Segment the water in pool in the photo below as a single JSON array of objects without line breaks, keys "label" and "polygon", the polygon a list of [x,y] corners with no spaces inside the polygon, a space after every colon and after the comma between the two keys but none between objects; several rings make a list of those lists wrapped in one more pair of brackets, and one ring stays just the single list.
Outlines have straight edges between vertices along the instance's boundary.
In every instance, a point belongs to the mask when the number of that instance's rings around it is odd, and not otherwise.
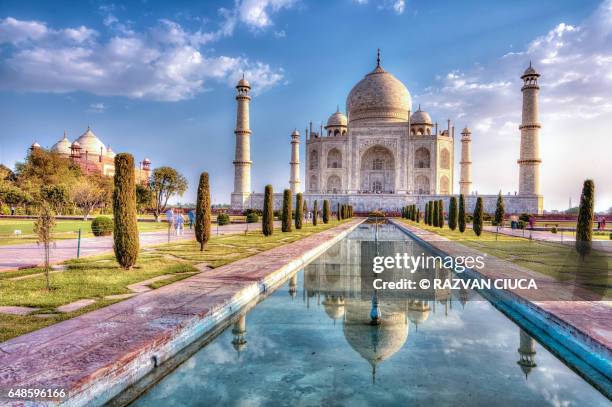
[{"label": "water in pool", "polygon": [[[473,292],[432,291],[418,294],[377,292],[376,296],[382,323],[371,326],[372,296],[372,256],[409,252],[416,254],[428,252],[392,225],[383,225],[377,233],[372,226],[360,227],[305,268],[135,401],[134,406],[208,406],[231,405],[239,406],[398,405],[506,406],[513,405],[592,406],[610,406],[607,399],[490,304]],[[436,274],[447,273],[443,270],[432,270]]]}]

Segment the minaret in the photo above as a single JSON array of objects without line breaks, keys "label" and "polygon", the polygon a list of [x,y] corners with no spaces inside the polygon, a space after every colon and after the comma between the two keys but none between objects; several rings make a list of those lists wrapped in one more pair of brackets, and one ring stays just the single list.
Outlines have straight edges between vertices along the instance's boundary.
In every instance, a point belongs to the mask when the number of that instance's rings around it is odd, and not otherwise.
[{"label": "minaret", "polygon": [[250,84],[243,77],[236,85],[237,93],[236,97],[237,103],[237,116],[235,134],[236,139],[235,152],[235,159],[233,163],[235,167],[234,190],[232,194],[232,208],[237,209],[243,209],[251,193],[251,168],[252,162],[250,158],[250,138],[251,132],[249,124],[249,106],[251,97],[248,94],[250,90]]},{"label": "minaret", "polygon": [[460,193],[467,197],[471,192],[471,183],[472,185],[471,176],[471,168],[472,164],[471,157],[471,133],[469,129],[465,127],[462,132],[461,143],[461,150],[460,173]]},{"label": "minaret", "polygon": [[534,339],[521,329],[519,327],[520,331],[520,345],[518,351],[520,358],[517,362],[521,368],[526,378],[533,368],[537,366],[535,362],[535,358],[536,352]]},{"label": "minaret", "polygon": [[291,135],[291,150],[290,173],[290,179],[289,181],[291,193],[294,195],[300,192],[300,183],[299,174],[300,170],[299,153],[300,133],[295,129]]},{"label": "minaret", "polygon": [[522,123],[519,127],[521,134],[520,157],[518,161],[519,167],[519,195],[540,195],[540,171],[541,159],[539,155],[539,132],[540,128],[538,108],[538,95],[539,91],[538,80],[539,74],[530,64],[521,77],[524,83],[522,89],[523,94],[522,117]]}]

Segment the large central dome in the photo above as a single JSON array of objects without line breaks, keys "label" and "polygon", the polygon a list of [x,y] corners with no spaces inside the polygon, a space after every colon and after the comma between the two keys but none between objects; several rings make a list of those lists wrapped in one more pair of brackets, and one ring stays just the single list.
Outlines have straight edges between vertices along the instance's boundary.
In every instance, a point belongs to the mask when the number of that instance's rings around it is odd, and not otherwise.
[{"label": "large central dome", "polygon": [[365,119],[370,119],[386,121],[408,121],[409,113],[411,109],[411,98],[408,90],[402,82],[386,71],[378,64],[376,68],[353,87],[347,99],[347,109],[349,122]]}]

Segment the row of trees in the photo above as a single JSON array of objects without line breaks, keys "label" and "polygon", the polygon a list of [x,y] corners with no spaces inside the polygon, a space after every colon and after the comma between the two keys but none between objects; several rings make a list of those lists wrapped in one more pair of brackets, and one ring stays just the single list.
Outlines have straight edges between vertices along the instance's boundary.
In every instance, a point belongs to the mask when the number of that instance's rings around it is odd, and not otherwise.
[{"label": "row of trees", "polygon": [[421,219],[421,214],[420,209],[416,206],[418,205],[412,204],[414,205],[409,205],[402,208],[402,217],[413,221],[419,223]]},{"label": "row of trees", "polygon": [[[113,178],[94,171],[85,174],[80,167],[64,156],[38,147],[30,151],[24,162],[17,163],[14,171],[0,164],[0,214],[37,214],[43,205],[47,205],[54,213],[71,215],[77,213],[81,214],[85,220],[94,212],[110,213],[112,209],[112,200],[114,187]],[[177,195],[182,196],[187,189],[187,179],[172,167],[160,167],[154,169],[149,183],[136,184],[135,198],[137,211],[141,213],[148,209],[152,210],[157,219],[166,210],[169,199]]]}]

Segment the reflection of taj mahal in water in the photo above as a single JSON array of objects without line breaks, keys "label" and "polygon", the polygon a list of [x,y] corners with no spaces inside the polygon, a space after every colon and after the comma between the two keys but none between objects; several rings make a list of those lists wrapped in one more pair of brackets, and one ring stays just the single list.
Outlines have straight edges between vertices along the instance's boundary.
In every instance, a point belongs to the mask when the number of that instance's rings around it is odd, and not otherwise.
[{"label": "reflection of taj mahal in water", "polygon": [[[472,132],[466,127],[461,132],[460,174],[458,178],[454,172],[456,139],[454,127],[448,119],[443,129],[419,106],[414,112],[410,94],[406,86],[381,66],[379,54],[375,68],[353,87],[346,100],[347,116],[338,109],[329,118],[325,127],[306,129],[305,173],[304,188],[300,179],[300,133],[296,130],[291,135],[291,149],[289,187],[294,194],[303,190],[306,202],[327,199],[333,204],[352,204],[357,212],[363,212],[376,209],[395,210],[409,204],[417,204],[423,209],[426,202],[433,199],[448,200],[455,184],[459,184],[459,192],[466,196],[466,207],[473,210],[476,198],[472,191],[472,159],[471,150]],[[511,213],[542,213],[543,199],[540,190],[539,116],[538,111],[539,74],[530,65],[521,77],[523,81],[523,104],[520,140],[518,194],[506,196],[506,210]],[[231,200],[233,210],[262,206],[263,194],[251,191],[251,170],[249,113],[251,97],[249,83],[243,78],[237,84],[237,111],[234,190]],[[482,195],[486,212],[494,211],[497,195]],[[277,194],[275,204],[280,205],[282,194]]]},{"label": "reflection of taj mahal in water", "polygon": [[[382,276],[372,274],[372,258],[380,252],[386,253],[403,251],[416,256],[423,250],[420,246],[402,240],[373,242],[370,230],[357,229],[347,238],[333,246],[317,259],[305,267],[302,292],[304,307],[322,307],[335,326],[340,324],[345,339],[351,348],[370,364],[374,381],[378,366],[402,349],[409,340],[410,331],[417,335],[419,327],[437,322],[429,320],[432,314],[443,313],[446,318],[452,311],[453,304],[451,291],[433,289],[416,292],[403,291],[396,293],[385,291],[374,292],[371,280]],[[526,378],[535,365],[535,340],[519,328],[520,342],[517,363]],[[239,352],[247,351],[247,324],[245,315],[241,315],[234,324],[232,345]],[[445,279],[451,276],[445,269],[429,269],[417,272],[412,278],[419,280],[424,277]],[[289,281],[289,295],[297,297],[298,287],[297,273]],[[464,308],[473,294],[462,289],[458,294],[459,303]],[[392,271],[384,280],[395,281],[407,276],[404,272]],[[380,320],[380,324],[372,324],[373,303],[377,303]]]}]

